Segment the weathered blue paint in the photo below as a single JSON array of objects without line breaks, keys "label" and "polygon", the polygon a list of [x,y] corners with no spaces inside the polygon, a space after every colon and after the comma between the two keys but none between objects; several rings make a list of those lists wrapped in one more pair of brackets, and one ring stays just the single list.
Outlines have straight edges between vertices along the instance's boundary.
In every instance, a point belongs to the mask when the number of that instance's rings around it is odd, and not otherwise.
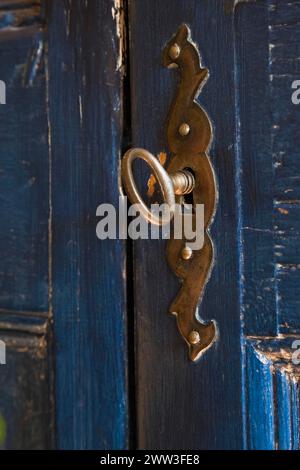
[{"label": "weathered blue paint", "polygon": [[[1,449],[46,449],[52,447],[54,434],[53,423],[53,401],[51,395],[51,368],[49,358],[51,339],[48,334],[48,233],[49,199],[48,181],[49,173],[45,67],[42,57],[37,67],[33,67],[32,59],[44,41],[39,6],[35,4],[34,11],[26,0],[18,2],[0,1],[0,78],[6,83],[6,105],[0,105],[0,208],[1,216],[0,237],[0,340],[6,344],[6,365],[0,365],[0,381]],[[30,84],[26,79],[27,75],[31,77]]]},{"label": "weathered blue paint", "polygon": [[247,377],[247,431],[248,439],[247,446],[251,449],[282,450],[299,449],[299,365],[293,363],[293,354],[295,350],[293,343],[300,340],[300,335],[286,335],[279,338],[255,338],[247,339],[246,357]]},{"label": "weathered blue paint", "polygon": [[273,375],[271,368],[271,361],[265,356],[254,348],[251,342],[247,347],[246,355],[247,385],[246,389],[247,397],[247,448],[256,450],[261,449],[269,450],[275,448],[275,437],[274,422],[275,418],[274,403],[274,398]]},{"label": "weathered blue paint", "polygon": [[291,449],[293,445],[292,438],[293,432],[293,428],[291,419],[292,415],[291,396],[291,377],[289,373],[282,368],[278,368],[275,373],[275,377],[277,394],[277,406],[278,404],[277,413],[278,439],[278,449]]},{"label": "weathered blue paint", "polygon": [[53,312],[56,367],[56,415],[57,447],[71,449],[122,449],[127,447],[127,410],[126,377],[127,350],[125,336],[126,329],[125,278],[125,246],[123,241],[99,241],[96,237],[96,208],[101,203],[118,203],[118,170],[122,138],[122,77],[119,68],[119,50],[118,26],[113,16],[114,2],[105,0],[79,1],[71,2],[49,1],[47,17],[49,32],[49,107],[51,175],[52,289],[51,305]]},{"label": "weathered blue paint", "polygon": [[[236,9],[236,55],[237,59],[239,132],[240,147],[238,153],[238,182],[241,197],[239,207],[240,219],[239,238],[240,242],[241,304],[246,351],[245,372],[245,404],[246,444],[248,448],[271,449],[287,449],[298,448],[299,420],[298,416],[299,400],[297,390],[299,367],[292,364],[290,356],[284,365],[283,352],[291,347],[293,337],[289,336],[276,338],[279,333],[299,333],[299,188],[298,158],[299,154],[299,111],[291,101],[292,91],[291,84],[298,74],[300,8],[297,1],[265,0],[240,4]],[[258,344],[252,339],[251,335],[262,337]],[[256,344],[265,345],[262,352]]]},{"label": "weathered blue paint", "polygon": [[47,119],[45,104],[45,74],[43,68],[35,77],[34,83],[29,87],[22,81],[30,64],[31,52],[38,47],[40,35],[38,26],[25,28],[12,30],[8,28],[0,29],[1,75],[7,86],[6,104],[0,106],[0,115],[1,123],[0,130],[1,152],[0,194],[1,214],[0,249],[1,268],[0,273],[0,308],[23,310],[47,310],[48,306],[48,214],[49,210],[48,191],[48,164]]},{"label": "weathered blue paint", "polygon": [[273,227],[273,164],[271,152],[270,85],[269,71],[268,10],[267,1],[253,3],[242,3],[237,6],[235,19],[236,41],[236,64],[238,93],[237,110],[239,121],[238,131],[240,146],[238,153],[239,162],[240,208],[241,223],[240,230],[240,242],[242,249],[240,258],[241,268],[241,311],[244,321],[244,334],[264,334],[269,335],[276,334],[277,329],[273,251],[274,242]]},{"label": "weathered blue paint", "polygon": [[285,333],[299,333],[300,325],[299,307],[300,303],[300,271],[299,267],[300,223],[300,175],[299,171],[300,127],[300,107],[292,103],[292,85],[293,81],[300,78],[299,58],[300,54],[300,34],[299,30],[300,14],[299,2],[293,1],[287,3],[274,1],[269,3],[271,7],[270,14],[270,43],[272,47],[270,51],[271,99],[272,123],[273,127],[272,138],[272,154],[274,161],[274,228],[276,240],[274,255],[276,270],[276,279],[278,326],[279,331]]}]

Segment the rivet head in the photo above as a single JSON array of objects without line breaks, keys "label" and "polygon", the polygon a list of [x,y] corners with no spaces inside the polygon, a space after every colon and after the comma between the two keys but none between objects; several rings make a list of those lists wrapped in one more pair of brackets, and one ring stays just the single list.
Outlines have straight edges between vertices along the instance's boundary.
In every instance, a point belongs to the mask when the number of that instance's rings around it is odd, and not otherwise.
[{"label": "rivet head", "polygon": [[193,253],[191,248],[189,246],[185,246],[182,250],[181,255],[184,260],[189,260],[191,258],[192,254]]},{"label": "rivet head", "polygon": [[175,43],[170,47],[169,54],[170,58],[173,59],[173,60],[178,58],[180,54],[181,50],[178,44],[176,43]]},{"label": "rivet head", "polygon": [[200,341],[200,335],[197,330],[192,330],[189,334],[188,336],[188,340],[190,344],[194,345],[199,343]]},{"label": "rivet head", "polygon": [[186,123],[182,123],[179,128],[179,134],[184,137],[188,135],[190,131],[190,126]]}]

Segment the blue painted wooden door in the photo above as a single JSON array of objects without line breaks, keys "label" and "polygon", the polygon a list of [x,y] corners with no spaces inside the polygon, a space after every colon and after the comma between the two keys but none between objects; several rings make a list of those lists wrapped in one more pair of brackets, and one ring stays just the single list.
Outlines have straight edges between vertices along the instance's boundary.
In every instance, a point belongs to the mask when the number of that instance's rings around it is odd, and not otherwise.
[{"label": "blue painted wooden door", "polygon": [[[299,2],[295,0],[86,0],[0,0],[0,79],[6,86],[6,104],[0,104],[0,194],[1,216],[0,237],[0,339],[6,345],[6,364],[0,364],[0,447],[5,448],[124,449],[131,447],[150,449],[292,449],[300,447],[299,370],[296,341],[299,337],[299,167],[299,112],[296,81],[299,76]],[[120,156],[130,146],[144,147],[155,154],[169,153],[164,125],[178,84],[176,72],[162,67],[162,48],[183,22],[188,24],[211,76],[199,98],[213,123],[214,139],[209,153],[217,175],[219,204],[211,231],[216,250],[215,265],[200,308],[203,320],[215,319],[219,338],[196,365],[189,361],[185,345],[167,308],[180,287],[165,260],[164,240],[98,240],[96,236],[96,207],[103,202],[118,205]],[[149,176],[145,167],[136,169],[140,187],[146,186]]]}]

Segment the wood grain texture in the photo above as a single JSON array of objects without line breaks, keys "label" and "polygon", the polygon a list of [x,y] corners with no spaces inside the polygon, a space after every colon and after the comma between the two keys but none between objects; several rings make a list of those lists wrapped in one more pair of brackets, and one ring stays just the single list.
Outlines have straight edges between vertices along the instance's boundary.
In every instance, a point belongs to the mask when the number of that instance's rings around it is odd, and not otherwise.
[{"label": "wood grain texture", "polygon": [[52,269],[53,289],[52,304],[54,319],[56,366],[56,393],[57,447],[67,449],[124,449],[127,445],[126,345],[125,300],[125,246],[123,241],[105,240],[100,242],[96,237],[96,208],[101,203],[111,203],[118,206],[118,173],[122,134],[122,77],[120,69],[120,26],[117,22],[114,2],[105,0],[75,1],[57,1],[48,1],[49,57],[49,95],[51,159],[51,183]]},{"label": "wood grain texture", "polygon": [[54,444],[54,404],[52,398],[51,381],[48,376],[51,366],[47,336],[28,332],[6,329],[1,324],[0,339],[6,343],[6,365],[1,365],[0,384],[1,389],[0,404],[0,414],[6,425],[6,436],[0,447],[4,449],[50,449]]},{"label": "wood grain texture", "polygon": [[[241,307],[244,321],[243,330],[246,335],[262,336],[257,344],[246,336],[245,388],[246,446],[250,448],[268,449],[281,448],[298,448],[299,411],[298,383],[293,374],[298,374],[298,370],[292,367],[291,359],[285,361],[287,372],[282,366],[282,353],[288,355],[285,348],[291,348],[292,336],[276,338],[279,333],[299,333],[299,164],[299,113],[292,101],[292,83],[298,73],[300,9],[297,1],[268,0],[251,4],[241,4],[236,10],[236,45],[237,71],[239,78],[238,107],[240,113],[238,165],[238,182],[241,198],[239,206],[240,222],[240,232]],[[259,347],[264,347],[264,353],[260,352]]]},{"label": "wood grain texture", "polygon": [[280,338],[252,338],[247,340],[246,356],[247,376],[247,399],[248,415],[247,422],[248,439],[247,448],[254,449],[274,450],[279,449],[300,449],[300,440],[299,427],[300,423],[299,402],[299,388],[300,366],[292,363],[292,356],[295,351],[293,347],[294,341],[298,341],[298,349],[300,344],[300,336],[286,335]]},{"label": "wood grain texture", "polygon": [[299,105],[294,105],[291,98],[293,90],[292,85],[293,81],[300,78],[300,57],[299,36],[300,13],[299,2],[294,0],[285,4],[280,1],[274,0],[270,2],[270,76],[272,123],[272,152],[274,168],[274,227],[276,243],[274,254],[276,266],[276,286],[278,317],[278,331],[285,333],[298,333],[300,328],[299,305],[300,290],[299,285],[300,221],[300,174],[299,167],[300,143],[299,134],[300,120]]},{"label": "wood grain texture", "polygon": [[263,1],[254,3],[244,3],[237,6],[235,19],[236,39],[236,58],[238,85],[238,94],[237,111],[239,115],[238,136],[238,171],[237,176],[239,188],[239,212],[240,216],[239,227],[241,286],[241,309],[244,321],[244,334],[269,335],[276,334],[277,330],[276,300],[274,266],[273,201],[274,197],[273,180],[273,164],[271,146],[271,131],[272,121],[270,115],[270,106],[271,100],[269,70],[269,39],[268,2]]},{"label": "wood grain texture", "polygon": [[[213,1],[176,1],[130,0],[131,74],[132,90],[131,94],[132,114],[133,146],[143,147],[156,154],[167,151],[165,128],[165,122],[177,85],[177,73],[162,67],[161,56],[164,45],[184,21],[191,28],[193,40],[199,45],[203,65],[210,69],[210,77],[201,94],[200,102],[207,111],[214,126],[214,139],[210,154],[217,176],[220,197],[216,217],[211,230],[216,248],[216,263],[201,305],[201,315],[204,320],[215,319],[219,330],[219,339],[197,364],[192,364],[173,318],[167,314],[169,305],[178,289],[178,281],[168,268],[165,257],[165,242],[137,240],[134,247],[136,360],[138,447],[151,449],[242,448],[242,409],[240,347],[240,320],[238,304],[237,222],[235,176],[235,112],[233,2]],[[145,187],[149,176],[146,171],[139,169],[137,176],[141,187]]]},{"label": "wood grain texture", "polygon": [[241,261],[243,274],[242,281],[242,308],[245,320],[245,334],[273,335],[279,332],[291,333],[299,331],[298,298],[297,277],[299,258],[299,184],[300,178],[298,166],[299,150],[299,113],[297,107],[292,102],[292,83],[297,77],[297,64],[299,60],[299,33],[300,11],[298,1],[284,2],[272,0],[251,4],[244,4],[237,8],[237,52],[240,89],[239,97],[240,109],[240,133],[241,149],[239,153],[241,198],[241,245],[243,254]]},{"label": "wood grain texture", "polygon": [[0,416],[6,427],[6,434],[0,445],[4,449],[50,449],[54,442],[54,409],[52,392],[51,339],[49,324],[48,297],[49,284],[48,269],[48,233],[49,199],[48,184],[49,172],[48,131],[46,101],[46,83],[43,56],[44,37],[39,2],[35,2],[33,15],[33,2],[8,2],[0,1],[0,42],[1,78],[6,84],[6,104],[0,107],[0,210],[1,214],[0,237],[0,340],[6,343],[6,364],[0,366]]},{"label": "wood grain texture", "polygon": [[[6,105],[0,106],[1,125],[0,130],[1,152],[0,175],[0,205],[1,217],[0,240],[0,308],[31,310],[48,310],[48,222],[49,208],[48,185],[48,152],[45,72],[43,67],[31,60],[38,49],[43,47],[43,38],[38,25],[18,30],[0,30],[1,78],[6,84]],[[26,81],[27,76],[31,76],[31,82]]]}]

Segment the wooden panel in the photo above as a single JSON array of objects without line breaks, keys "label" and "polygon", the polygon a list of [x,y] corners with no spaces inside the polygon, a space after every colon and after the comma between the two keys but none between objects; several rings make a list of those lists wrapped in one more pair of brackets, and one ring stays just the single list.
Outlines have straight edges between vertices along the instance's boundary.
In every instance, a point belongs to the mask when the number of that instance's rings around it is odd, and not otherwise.
[{"label": "wooden panel", "polygon": [[[0,130],[1,152],[0,175],[0,210],[2,215],[0,231],[0,308],[31,310],[47,310],[48,306],[48,218],[49,212],[48,189],[48,157],[45,73],[41,56],[43,49],[43,38],[39,24],[26,27],[17,27],[4,23],[0,29],[1,78],[6,84],[6,105],[0,105],[1,126]],[[6,9],[5,14],[14,16],[13,12]],[[0,15],[4,13],[0,2]]]},{"label": "wooden panel", "polygon": [[[18,334],[14,336],[5,336],[1,331],[1,339],[7,343],[7,366],[1,366],[1,387],[0,412],[6,428],[4,440],[1,447],[5,449],[47,449],[52,447],[54,432],[54,427],[51,421],[54,409],[50,404],[50,396],[47,354],[45,342],[41,347],[41,340],[33,336],[27,339]],[[28,379],[30,370],[30,381]]]},{"label": "wooden panel", "polygon": [[287,335],[277,339],[252,338],[247,340],[247,414],[248,448],[269,450],[276,449],[300,449],[300,437],[299,433],[300,417],[299,411],[300,407],[299,385],[300,369],[299,365],[293,364],[292,356],[295,351],[294,341],[298,340],[298,349],[300,342],[300,336]]},{"label": "wooden panel", "polygon": [[299,106],[292,103],[292,82],[299,78],[300,68],[299,28],[300,16],[299,2],[294,0],[285,4],[278,0],[270,2],[270,56],[272,127],[272,152],[274,160],[275,179],[274,184],[274,226],[276,237],[275,257],[276,265],[276,285],[279,331],[285,333],[300,332],[299,301],[300,290],[299,283],[300,209],[300,179],[299,164],[300,148],[299,131],[300,123]]},{"label": "wooden panel", "polygon": [[[208,0],[189,1],[175,0],[130,0],[132,115],[133,145],[144,147],[155,154],[166,151],[165,122],[177,84],[177,73],[162,67],[162,49],[181,23],[186,22],[191,28],[193,40],[198,43],[203,60],[203,64],[209,68],[211,75],[200,96],[200,101],[207,111],[214,125],[214,140],[210,154],[217,174],[220,198],[216,217],[211,229],[216,248],[216,263],[201,306],[201,317],[206,320],[215,319],[219,330],[219,338],[212,348],[207,351],[198,364],[191,363],[188,358],[187,348],[178,331],[174,317],[167,315],[169,306],[179,288],[179,284],[167,266],[164,241],[138,241],[134,243],[136,362],[138,437],[138,448],[161,449],[241,448],[243,444],[241,375],[240,360],[240,319],[238,301],[237,219],[235,177],[235,114],[233,2]],[[145,169],[137,171],[140,187],[145,187],[149,175]]]},{"label": "wooden panel", "polygon": [[127,447],[126,343],[125,305],[125,246],[123,241],[105,240],[100,242],[96,237],[96,208],[101,203],[118,204],[118,170],[122,138],[122,42],[122,24],[119,13],[113,1],[101,0],[80,1],[48,1],[49,53],[49,92],[52,194],[51,200],[52,212],[51,216],[53,256],[52,261],[53,295],[52,302],[54,318],[56,363],[56,382],[57,444],[59,448],[78,449],[118,449]]},{"label": "wooden panel", "polygon": [[300,205],[291,201],[282,202],[277,200],[274,209],[274,214],[276,233],[275,258],[276,264],[275,263],[276,284],[277,302],[279,331],[283,333],[298,333],[300,327],[299,310],[300,304],[299,300],[300,262],[300,252],[299,248],[300,242],[300,227],[299,223],[300,217]]},{"label": "wooden panel", "polygon": [[240,235],[239,239],[241,254],[240,258],[241,278],[241,307],[244,319],[244,330],[246,334],[273,335],[277,330],[276,301],[273,254],[274,249],[273,214],[273,165],[271,147],[270,90],[269,67],[269,41],[268,2],[264,1],[253,3],[242,3],[237,6],[236,13],[236,56],[238,87],[239,130],[238,141],[240,147],[238,151],[238,159],[239,171],[237,175],[239,183],[241,200],[239,205],[240,221]]},{"label": "wooden panel", "polygon": [[247,449],[263,449],[267,450],[275,448],[274,423],[275,416],[273,396],[274,392],[273,387],[272,374],[269,362],[261,355],[249,346],[249,351],[247,350],[246,372],[247,396]]},{"label": "wooden panel", "polygon": [[0,384],[1,391],[0,400],[0,415],[2,435],[2,442],[0,442],[0,449],[48,449],[54,445],[54,405],[52,399],[52,382],[53,378],[49,372],[51,367],[49,352],[49,341],[46,337],[47,321],[42,317],[29,317],[26,311],[25,322],[21,314],[14,314],[15,321],[11,322],[11,311],[7,313],[7,318],[11,323],[6,324],[1,313],[0,318],[0,339],[6,343],[6,365],[1,365]]},{"label": "wooden panel", "polygon": [[0,155],[0,207],[1,215],[0,238],[0,340],[6,343],[6,364],[1,364],[0,377],[0,447],[6,449],[45,449],[54,446],[54,412],[52,391],[51,338],[49,331],[48,292],[48,237],[49,195],[48,186],[49,172],[45,69],[43,60],[44,40],[40,2],[26,1],[6,1],[0,0],[0,36],[1,78],[6,84],[6,104],[0,107]]},{"label": "wooden panel", "polygon": [[246,339],[245,385],[246,399],[246,447],[253,449],[293,449],[299,447],[299,399],[298,386],[299,368],[293,365],[291,360],[293,335],[271,339],[266,336],[275,336],[279,333],[299,333],[299,180],[299,122],[297,109],[292,103],[292,83],[298,73],[300,8],[298,1],[271,0],[240,5],[237,9],[237,62],[239,73],[240,138],[241,146],[239,154],[240,169],[239,180],[241,191],[241,203],[239,207],[241,216],[240,233],[242,286],[241,297],[245,335],[265,335],[260,340]]},{"label": "wooden panel", "polygon": [[287,4],[276,0],[261,2],[255,5],[240,5],[237,24],[238,38],[237,54],[240,73],[240,85],[241,125],[240,178],[242,202],[241,207],[241,244],[243,248],[242,308],[245,316],[245,334],[274,334],[278,331],[290,333],[299,331],[298,299],[299,295],[297,276],[299,257],[299,163],[299,114],[297,108],[292,102],[292,84],[297,75],[297,66],[299,54],[298,27],[300,19],[299,3],[293,0]]}]

